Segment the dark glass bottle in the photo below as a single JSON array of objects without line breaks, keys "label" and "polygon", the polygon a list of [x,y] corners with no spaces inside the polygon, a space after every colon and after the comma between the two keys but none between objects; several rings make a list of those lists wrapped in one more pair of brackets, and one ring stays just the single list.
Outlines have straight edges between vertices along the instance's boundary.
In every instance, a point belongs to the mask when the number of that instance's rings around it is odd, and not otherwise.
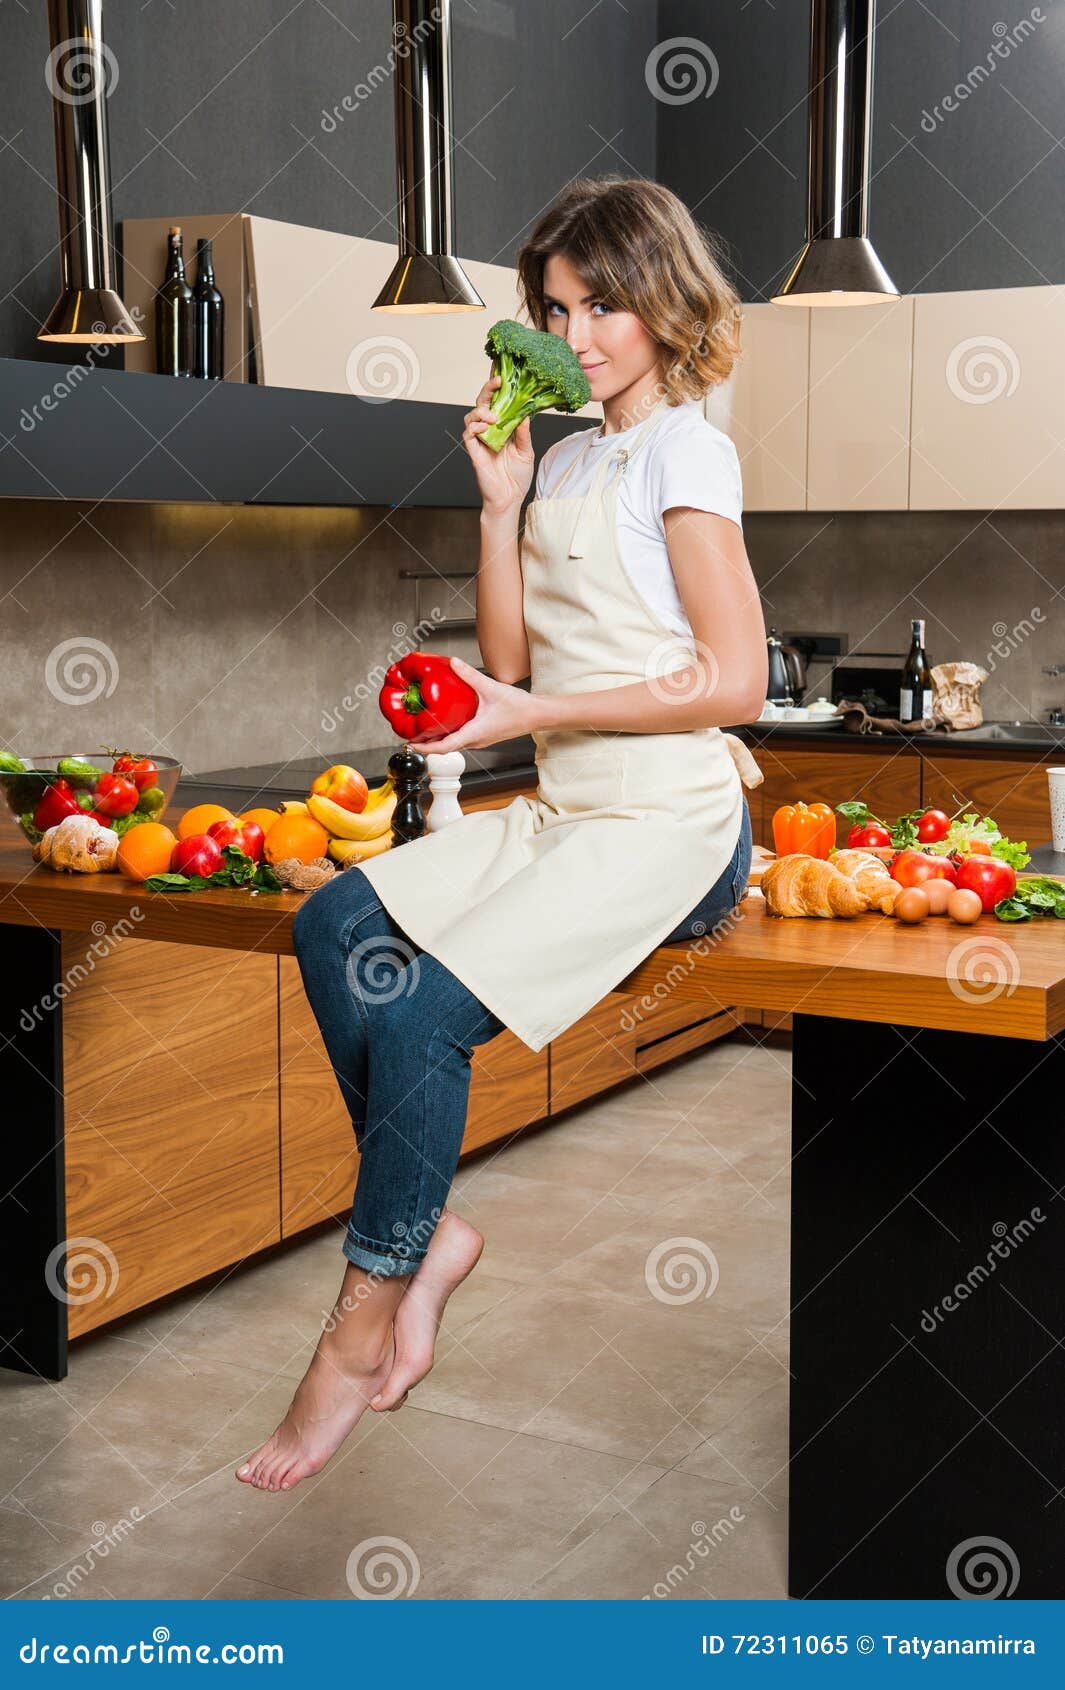
[{"label": "dark glass bottle", "polygon": [[158,373],[188,377],[191,373],[191,317],[192,291],[185,278],[182,235],[180,227],[172,226],[168,235],[168,258],[164,280],[156,295],[156,368]]},{"label": "dark glass bottle", "polygon": [[201,237],[197,244],[197,276],[193,294],[192,318],[193,324],[193,347],[192,370],[195,376],[207,379],[222,379],[224,372],[224,300],[215,282],[211,239]]},{"label": "dark glass bottle", "polygon": [[925,650],[925,623],[923,619],[913,619],[911,623],[911,646],[904,665],[901,679],[899,720],[905,723],[932,717],[933,682]]}]

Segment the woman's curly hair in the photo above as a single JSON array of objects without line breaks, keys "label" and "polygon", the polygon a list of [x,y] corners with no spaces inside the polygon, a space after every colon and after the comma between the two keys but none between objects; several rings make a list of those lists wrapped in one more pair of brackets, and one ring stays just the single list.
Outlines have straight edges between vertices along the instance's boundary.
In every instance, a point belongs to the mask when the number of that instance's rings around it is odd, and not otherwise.
[{"label": "woman's curly hair", "polygon": [[740,352],[740,298],[722,270],[716,238],[700,227],[683,201],[665,186],[642,178],[610,177],[574,180],[541,218],[519,250],[516,262],[521,305],[536,329],[549,327],[542,283],[547,259],[554,254],[566,257],[604,304],[636,315],[661,348],[664,387],[670,406],[702,397],[728,377]]}]

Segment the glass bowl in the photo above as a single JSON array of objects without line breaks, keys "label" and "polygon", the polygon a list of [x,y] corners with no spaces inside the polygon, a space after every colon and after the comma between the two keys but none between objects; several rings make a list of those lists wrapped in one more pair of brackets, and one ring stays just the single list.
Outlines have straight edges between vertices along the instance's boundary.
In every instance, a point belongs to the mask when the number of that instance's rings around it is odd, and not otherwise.
[{"label": "glass bowl", "polygon": [[[63,777],[59,765],[85,764],[101,774],[111,772],[114,759],[109,753],[67,753],[59,754],[28,754],[19,758],[24,766],[22,772],[0,766],[0,789],[10,813],[31,845],[42,835],[33,825],[33,812],[50,786]],[[161,820],[174,795],[182,766],[177,759],[157,754],[152,758],[158,770],[156,784],[142,794],[134,811],[124,818],[109,818],[108,824],[121,834],[131,826],[146,820]],[[86,770],[72,770],[69,783],[78,797],[91,794],[93,783]]]}]

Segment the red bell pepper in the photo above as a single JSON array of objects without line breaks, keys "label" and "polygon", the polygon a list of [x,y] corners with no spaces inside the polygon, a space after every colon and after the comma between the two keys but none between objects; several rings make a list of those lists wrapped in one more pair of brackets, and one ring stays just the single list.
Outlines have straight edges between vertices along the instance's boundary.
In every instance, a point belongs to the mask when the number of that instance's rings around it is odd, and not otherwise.
[{"label": "red bell pepper", "polygon": [[386,673],[379,698],[380,709],[398,736],[408,742],[425,741],[446,736],[460,728],[476,714],[479,702],[477,691],[456,673],[447,657],[419,651],[410,653],[391,665]]}]

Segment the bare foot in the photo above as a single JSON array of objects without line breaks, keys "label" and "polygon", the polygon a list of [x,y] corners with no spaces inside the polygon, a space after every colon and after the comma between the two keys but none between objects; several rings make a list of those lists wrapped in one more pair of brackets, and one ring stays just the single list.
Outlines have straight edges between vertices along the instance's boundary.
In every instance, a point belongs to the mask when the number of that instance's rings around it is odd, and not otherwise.
[{"label": "bare foot", "polygon": [[352,1430],[389,1374],[396,1353],[393,1334],[363,1344],[363,1354],[344,1353],[335,1331],[323,1330],[316,1352],[286,1414],[273,1435],[236,1470],[236,1477],[260,1489],[282,1492],[321,1470]]},{"label": "bare foot", "polygon": [[447,1300],[476,1264],[484,1247],[484,1238],[472,1225],[446,1208],[434,1231],[425,1259],[411,1280],[397,1309],[394,1322],[395,1359],[386,1382],[370,1402],[378,1413],[400,1407],[408,1391],[429,1373],[433,1365],[437,1332]]}]

